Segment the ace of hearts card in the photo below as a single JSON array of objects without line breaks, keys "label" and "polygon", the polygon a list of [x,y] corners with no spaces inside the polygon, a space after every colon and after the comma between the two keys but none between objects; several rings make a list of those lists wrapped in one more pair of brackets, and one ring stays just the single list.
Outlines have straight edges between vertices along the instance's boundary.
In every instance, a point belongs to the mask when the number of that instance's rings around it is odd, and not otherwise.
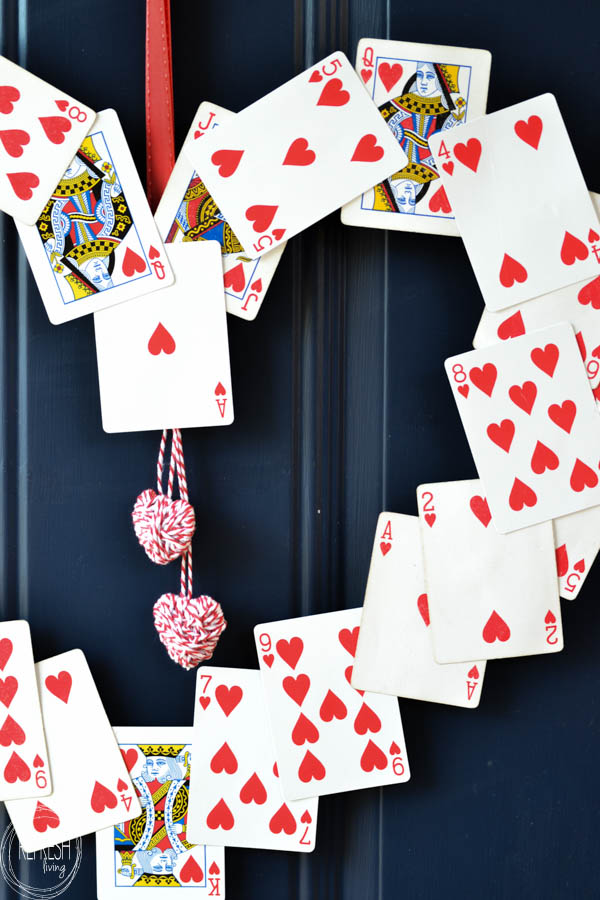
[{"label": "ace of hearts card", "polygon": [[31,225],[37,220],[60,177],[69,164],[77,148],[94,121],[95,114],[92,110],[5,58],[0,56],[0,208],[24,224]]},{"label": "ace of hearts card", "polygon": [[563,649],[562,623],[556,573],[552,522],[546,522],[503,535],[494,528],[491,511],[481,482],[477,480],[424,484],[418,487],[417,494],[423,548],[426,585],[435,659],[441,664],[557,652]]},{"label": "ace of hearts card", "polygon": [[169,244],[168,255],[177,277],[175,284],[151,295],[98,312],[94,317],[103,430],[110,433],[190,427],[230,425],[234,418],[227,329],[220,248],[215,241]]},{"label": "ace of hearts card", "polygon": [[600,504],[600,488],[598,474],[600,455],[600,419],[573,330],[569,323],[560,323],[481,350],[475,350],[449,358],[445,367],[480,478],[483,482],[496,529],[503,533],[562,516]]},{"label": "ace of hearts card", "polygon": [[73,158],[66,161],[61,178],[54,181],[46,196],[47,201],[35,224],[27,226],[17,222],[17,228],[50,321],[58,324],[149,293],[172,284],[174,278],[117,115],[114,110],[105,110],[100,113]]},{"label": "ace of hearts card", "polygon": [[361,82],[344,54],[337,51],[243,110],[230,121],[199,140],[185,145],[185,152],[250,258],[259,257],[305,229],[406,165],[407,157],[368,96]]},{"label": "ace of hearts card", "polygon": [[473,708],[479,705],[486,665],[485,661],[444,665],[435,662],[432,651],[430,618],[423,566],[419,517],[382,512],[378,519],[352,677],[352,686],[356,688],[420,700]]},{"label": "ace of hearts card", "polygon": [[7,800],[6,807],[23,850],[35,852],[141,815],[141,808],[84,655],[80,650],[73,650],[36,663],[36,673],[47,743],[53,791],[42,800],[35,799]]},{"label": "ace of hearts card", "polygon": [[284,796],[293,800],[408,781],[410,773],[397,698],[356,690],[351,685],[361,612],[358,608],[257,625],[254,632]]},{"label": "ace of hearts card", "polygon": [[225,869],[224,848],[216,846],[193,845],[188,839],[187,830],[190,776],[194,758],[191,727],[120,727],[113,730],[142,808],[141,816],[96,832],[96,853],[97,895],[100,900],[113,900],[125,896],[126,889],[135,889],[135,896],[164,897],[180,897],[182,888],[195,892],[196,897],[225,897]]},{"label": "ace of hearts card", "polygon": [[491,62],[490,51],[396,41],[364,38],[357,43],[356,70],[384,119],[409,159],[404,167],[343,207],[341,217],[344,224],[368,227],[458,236],[459,232],[428,143],[430,137],[438,131],[443,134],[485,114]]},{"label": "ace of hearts card", "polygon": [[194,762],[190,791],[189,837],[194,841],[250,848],[310,852],[314,849],[317,823],[318,799],[295,801],[284,798],[259,671],[209,666],[198,668],[194,716]]},{"label": "ace of hearts card", "polygon": [[[221,246],[227,312],[247,320],[253,320],[259,311],[284,249],[285,242],[257,260],[247,255],[189,160],[184,146],[177,160],[156,211],[155,218],[162,239],[167,243],[183,241],[198,241],[213,240]],[[186,145],[199,141],[221,124],[230,121],[235,114],[212,103],[204,102],[199,106],[185,141]]]},{"label": "ace of hearts card", "polygon": [[600,226],[554,95],[546,94],[480,118],[448,133],[433,135],[429,143],[486,305],[491,310],[502,309],[600,274]]}]

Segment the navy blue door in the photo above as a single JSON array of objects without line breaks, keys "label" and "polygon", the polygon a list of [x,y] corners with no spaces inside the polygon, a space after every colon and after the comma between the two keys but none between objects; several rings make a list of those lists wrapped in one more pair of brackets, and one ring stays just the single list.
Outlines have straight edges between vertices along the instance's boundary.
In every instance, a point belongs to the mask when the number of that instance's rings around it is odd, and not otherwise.
[{"label": "navy blue door", "polygon": [[[289,244],[256,323],[229,318],[236,419],[233,427],[184,433],[190,492],[196,507],[195,588],[220,600],[229,622],[214,661],[220,665],[256,667],[252,628],[258,622],[361,605],[378,511],[416,512],[415,487],[419,482],[474,477],[475,471],[444,373],[442,359],[469,347],[483,303],[459,239],[344,228],[335,214]],[[316,850],[311,856],[227,850],[227,894],[236,900],[374,900],[458,898],[584,898],[597,896],[598,798],[600,571],[595,571],[574,605],[564,604],[565,651],[559,655],[489,664],[480,710],[470,711],[406,701],[401,704],[412,776],[407,785],[322,799]],[[113,724],[166,725],[191,723],[195,679],[169,661],[153,630],[151,609],[156,597],[178,586],[178,568],[151,566],[135,539],[128,515],[137,493],[153,484],[158,434],[105,435],[101,428],[92,322],[88,317],[56,328],[49,324],[10,220],[1,217],[0,406],[1,427],[0,582],[3,618],[28,617],[38,659],[79,646],[85,651]],[[599,131],[597,109],[598,11],[590,3],[523,0],[468,5],[438,0],[409,4],[388,0],[232,0],[226,3],[172,3],[176,128],[180,144],[199,101],[205,98],[237,111],[338,47],[352,58],[359,37],[374,36],[487,48],[493,52],[490,110],[548,91],[555,92],[591,189],[597,168]],[[83,4],[65,0],[3,0],[1,52],[98,109],[113,106],[119,114],[141,172],[144,164],[144,0]],[[95,897],[94,841],[85,838],[83,866],[65,896],[75,900]],[[0,898],[10,894],[0,879]],[[24,881],[30,864],[20,861]]]}]

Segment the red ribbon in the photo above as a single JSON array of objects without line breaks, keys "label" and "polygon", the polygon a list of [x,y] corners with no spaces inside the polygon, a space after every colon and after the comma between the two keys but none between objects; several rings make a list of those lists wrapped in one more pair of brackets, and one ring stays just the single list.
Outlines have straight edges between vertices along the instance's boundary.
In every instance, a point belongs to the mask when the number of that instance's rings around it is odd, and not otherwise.
[{"label": "red ribbon", "polygon": [[170,0],[147,0],[146,11],[146,76],[145,80],[147,183],[147,194],[149,203],[153,211],[165,187],[175,162],[171,33]]}]

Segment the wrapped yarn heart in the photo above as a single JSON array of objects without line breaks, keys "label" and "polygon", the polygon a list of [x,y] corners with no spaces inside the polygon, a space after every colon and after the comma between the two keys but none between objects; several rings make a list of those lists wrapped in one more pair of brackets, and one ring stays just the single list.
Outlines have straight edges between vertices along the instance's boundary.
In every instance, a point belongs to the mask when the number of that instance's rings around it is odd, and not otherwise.
[{"label": "wrapped yarn heart", "polygon": [[155,603],[153,609],[154,623],[160,639],[172,660],[187,670],[194,668],[201,662],[211,658],[220,636],[227,625],[220,604],[210,597],[203,595],[197,598],[168,593],[162,595]]},{"label": "wrapped yarn heart", "polygon": [[188,501],[182,498],[174,500],[166,495],[147,488],[138,497],[133,508],[132,517],[135,534],[150,559],[157,564],[164,565],[186,553],[190,546],[195,529],[195,511]]}]

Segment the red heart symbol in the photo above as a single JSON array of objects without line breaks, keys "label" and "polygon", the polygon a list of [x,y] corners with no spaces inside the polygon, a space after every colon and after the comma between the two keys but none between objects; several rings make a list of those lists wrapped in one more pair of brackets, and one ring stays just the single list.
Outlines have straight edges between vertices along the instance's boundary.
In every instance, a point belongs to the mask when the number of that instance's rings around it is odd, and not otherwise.
[{"label": "red heart symbol", "polygon": [[473,666],[469,671],[467,674],[467,677],[475,680],[479,678],[479,674],[478,670],[476,666]]},{"label": "red heart symbol", "polygon": [[387,62],[382,62],[378,68],[378,74],[387,91],[391,91],[391,90],[401,77],[404,69],[400,63],[391,64]]},{"label": "red heart symbol", "polygon": [[239,704],[243,696],[243,691],[241,687],[237,685],[230,687],[223,685],[219,685],[215,691],[215,698],[227,718],[231,713]]},{"label": "red heart symbol", "polygon": [[576,414],[576,406],[574,402],[570,400],[566,400],[561,404],[553,404],[548,407],[548,417],[559,427],[569,433],[572,427]]},{"label": "red heart symbol", "polygon": [[492,643],[496,641],[505,642],[510,638],[511,633],[508,625],[498,614],[494,609],[483,629],[482,635],[483,639],[486,643]]},{"label": "red heart symbol", "polygon": [[572,265],[577,259],[584,260],[588,257],[589,251],[584,242],[565,230],[565,235],[563,241],[560,254],[561,261],[566,265]]},{"label": "red heart symbol", "polygon": [[8,709],[18,689],[18,682],[16,678],[11,675],[4,680],[0,680],[0,700]]},{"label": "red heart symbol", "polygon": [[34,813],[32,822],[34,830],[40,833],[44,833],[48,828],[53,829],[57,828],[60,823],[59,816],[50,808],[38,800]]},{"label": "red heart symbol", "polygon": [[347,714],[347,707],[339,697],[329,689],[321,705],[319,712],[320,718],[325,722],[330,722],[334,719],[343,720]]},{"label": "red heart symbol", "polygon": [[424,593],[418,596],[417,603],[418,609],[421,616],[426,626],[429,627],[430,625],[430,617],[428,603],[428,597],[426,593]]},{"label": "red heart symbol", "polygon": [[475,138],[470,138],[466,144],[460,143],[455,144],[454,149],[455,156],[462,164],[470,169],[474,172],[477,172],[482,150],[481,142]]},{"label": "red heart symbol", "polygon": [[497,329],[497,335],[500,340],[506,340],[513,337],[519,336],[525,333],[525,328],[521,312],[518,311],[502,322]]},{"label": "red heart symbol", "polygon": [[272,817],[269,823],[269,829],[274,835],[283,832],[288,835],[292,835],[296,831],[297,825],[294,817],[286,804],[284,802],[282,805]]},{"label": "red heart symbol", "polygon": [[153,245],[151,245],[149,249],[149,258],[152,260],[158,257],[160,257],[160,251]]},{"label": "red heart symbol", "polygon": [[310,686],[310,680],[308,676],[304,674],[300,674],[295,678],[291,676],[285,677],[282,682],[282,686],[287,695],[292,699],[300,706],[302,705]]},{"label": "red heart symbol", "polygon": [[71,123],[69,119],[59,116],[49,116],[47,117],[39,117],[39,120],[46,135],[51,142],[58,145],[62,144],[65,138],[65,134],[71,130]]},{"label": "red heart symbol", "polygon": [[449,161],[442,164],[442,168],[451,176],[454,170],[454,163],[453,161]]},{"label": "red heart symbol", "polygon": [[559,466],[559,458],[553,451],[544,444],[538,440],[535,446],[531,461],[531,470],[537,474],[543,474],[547,469],[554,470]]},{"label": "red heart symbol", "polygon": [[468,397],[469,391],[469,386],[464,384],[458,386],[458,391],[461,395],[465,397],[465,398]]},{"label": "red heart symbol", "polygon": [[91,807],[93,811],[99,814],[103,812],[106,809],[114,809],[117,805],[117,799],[113,792],[97,781],[95,782],[90,802]]},{"label": "red heart symbol", "polygon": [[272,222],[278,209],[278,205],[254,205],[247,208],[245,215],[247,220],[254,223],[253,226],[254,231],[258,233],[266,231]]},{"label": "red heart symbol", "polygon": [[583,305],[591,304],[593,309],[600,309],[600,276],[598,276],[582,288],[578,293],[578,302]]},{"label": "red heart symbol", "polygon": [[534,382],[525,381],[522,386],[514,385],[509,388],[508,394],[513,403],[528,414],[530,414],[534,404],[537,394],[537,388]]},{"label": "red heart symbol", "polygon": [[429,527],[432,527],[436,520],[436,514],[434,513],[425,513],[424,518]]},{"label": "red heart symbol", "polygon": [[600,358],[600,345],[598,346],[592,350],[592,354],[591,355],[596,358]]},{"label": "red heart symbol", "polygon": [[303,783],[307,783],[312,780],[321,781],[325,776],[326,772],[325,768],[321,762],[310,750],[306,750],[304,757],[298,769],[298,777]]},{"label": "red heart symbol", "polygon": [[20,172],[18,173],[7,173],[7,177],[10,182],[14,192],[20,200],[27,201],[32,197],[33,191],[39,184],[39,180],[38,176],[30,172]]},{"label": "red heart symbol", "polygon": [[570,481],[571,488],[576,492],[580,492],[586,487],[594,488],[598,483],[598,477],[592,468],[577,458],[571,474]]},{"label": "red heart symbol", "polygon": [[488,504],[487,499],[477,495],[470,498],[470,506],[471,510],[476,517],[483,525],[486,529],[492,519]]},{"label": "red heart symbol", "polygon": [[206,818],[207,826],[212,830],[219,828],[228,831],[232,829],[235,823],[233,814],[222,797],[213,808]]},{"label": "red heart symbol", "polygon": [[298,746],[302,746],[305,742],[314,743],[319,739],[319,732],[315,725],[302,713],[301,713],[292,731],[291,735],[293,743]]},{"label": "red heart symbol", "polygon": [[117,791],[122,792],[127,790],[129,786],[128,785],[123,779],[119,778],[118,782],[117,783]]},{"label": "red heart symbol", "polygon": [[244,150],[237,150],[221,149],[212,154],[211,161],[218,169],[220,177],[227,178],[234,174],[238,167],[244,153]]},{"label": "red heart symbol", "polygon": [[381,728],[381,721],[379,717],[367,704],[363,702],[355,719],[354,724],[354,729],[357,734],[363,735],[369,732],[377,733]]},{"label": "red heart symbol", "polygon": [[263,660],[270,669],[274,661],[274,655],[272,654],[265,654],[267,655],[263,655]]},{"label": "red heart symbol", "polygon": [[58,108],[62,111],[65,112],[68,108],[68,101],[64,99],[60,99],[62,100],[56,100],[55,103]]},{"label": "red heart symbol", "polygon": [[240,292],[244,289],[246,281],[243,264],[240,262],[224,274],[224,284],[225,288],[231,288],[236,292]]},{"label": "red heart symbol", "polygon": [[490,424],[487,428],[487,435],[495,444],[508,453],[510,449],[515,433],[515,426],[511,419],[503,419],[500,424],[494,423]]},{"label": "red heart symbol", "polygon": [[262,281],[260,278],[251,284],[251,288],[254,292],[259,293],[262,291]]},{"label": "red heart symbol", "polygon": [[192,881],[199,884],[204,878],[203,870],[191,854],[182,867],[179,874],[180,881],[186,884]]},{"label": "red heart symbol", "polygon": [[199,702],[203,709],[204,710],[206,710],[209,705],[211,701],[210,697],[203,696],[199,698]]},{"label": "red heart symbol", "polygon": [[44,767],[44,762],[38,753],[36,755],[33,761],[33,766],[36,768]]},{"label": "red heart symbol", "polygon": [[69,672],[63,670],[57,676],[49,675],[45,680],[46,688],[55,696],[66,704],[68,701],[72,685],[72,678]]},{"label": "red heart symbol", "polygon": [[499,273],[499,279],[502,286],[509,288],[513,286],[515,282],[522,283],[527,281],[528,273],[525,267],[511,256],[505,253],[502,262]]},{"label": "red heart symbol", "polygon": [[533,507],[537,502],[537,496],[533,490],[518,478],[515,478],[509,497],[509,506],[515,511],[521,511],[524,506]]},{"label": "red heart symbol", "polygon": [[5,85],[0,87],[0,113],[5,114],[10,114],[13,110],[13,104],[19,100],[21,95],[18,89],[12,86]]},{"label": "red heart symbol", "polygon": [[280,240],[283,236],[285,233],[285,229],[282,229],[278,228],[273,230],[272,235],[275,241],[276,240]]},{"label": "red heart symbol", "polygon": [[317,105],[338,107],[347,104],[350,98],[349,92],[343,89],[342,81],[338,78],[333,78],[326,83],[321,92]]},{"label": "red heart symbol", "polygon": [[13,647],[12,641],[8,638],[4,638],[0,640],[0,670],[3,670],[6,664],[12,655]]},{"label": "red heart symbol", "polygon": [[308,810],[305,810],[300,819],[301,823],[306,824],[311,824],[312,822],[312,818]]},{"label": "red heart symbol", "polygon": [[129,748],[125,750],[121,748],[121,754],[127,769],[130,773],[134,767],[138,757],[138,751],[134,748]]},{"label": "red heart symbol", "polygon": [[389,751],[390,755],[397,755],[401,753],[400,748],[394,740],[391,745]]},{"label": "red heart symbol", "polygon": [[168,355],[172,354],[176,348],[176,343],[169,331],[159,322],[148,342],[148,350],[152,355],[156,356],[163,352]]},{"label": "red heart symbol", "polygon": [[[352,688],[352,681],[353,665],[346,667],[344,674],[348,683]],[[364,690],[360,690],[357,688],[353,688],[359,695],[364,696],[365,692]]]},{"label": "red heart symbol", "polygon": [[558,577],[563,577],[567,572],[569,567],[566,543],[555,549],[557,572]]},{"label": "red heart symbol", "polygon": [[556,618],[554,614],[549,610],[546,615],[543,621],[547,624],[552,624],[556,622]]},{"label": "red heart symbol", "polygon": [[255,803],[260,806],[265,803],[267,798],[267,793],[263,784],[256,772],[254,772],[240,790],[240,800],[245,804]]},{"label": "red heart symbol", "polygon": [[556,344],[548,344],[543,348],[534,348],[531,352],[530,356],[532,361],[536,367],[543,371],[551,377],[553,376],[559,357],[559,350]]},{"label": "red heart symbol", "polygon": [[384,150],[377,142],[375,135],[371,134],[365,134],[359,140],[354,150],[351,161],[369,162],[374,162],[380,160],[384,154]]},{"label": "red heart symbol", "polygon": [[360,762],[361,768],[366,772],[371,772],[375,767],[379,770],[383,770],[387,767],[388,761],[386,756],[380,748],[370,739],[361,757]]},{"label": "red heart symbol", "polygon": [[18,780],[22,782],[28,781],[31,776],[31,771],[29,767],[19,755],[13,751],[4,769],[4,778],[8,783],[13,784]]},{"label": "red heart symbol", "polygon": [[316,157],[315,152],[309,148],[309,142],[304,138],[296,138],[290,145],[283,161],[282,165],[299,166],[303,167],[311,165],[315,161]]},{"label": "red heart symbol", "polygon": [[132,277],[136,272],[143,273],[146,269],[146,264],[143,258],[139,254],[128,247],[125,253],[121,268],[123,273],[127,277]]},{"label": "red heart symbol", "polygon": [[536,115],[532,115],[526,120],[520,120],[515,123],[514,130],[517,136],[523,141],[537,151],[542,133],[543,125],[541,118]]},{"label": "red heart symbol", "polygon": [[431,198],[429,202],[429,207],[431,211],[435,213],[440,211],[447,214],[452,212],[444,187],[442,185]]},{"label": "red heart symbol", "polygon": [[237,758],[230,748],[226,741],[214,755],[210,763],[210,768],[215,774],[219,774],[224,771],[228,774],[232,774],[236,772],[238,768]]},{"label": "red heart symbol", "polygon": [[487,395],[491,397],[497,377],[497,371],[496,366],[490,363],[486,363],[483,367],[474,367],[470,369],[469,376],[473,384],[480,390]]},{"label": "red heart symbol", "polygon": [[577,571],[582,574],[585,570],[585,563],[584,559],[580,559],[577,563],[574,564],[573,568]]},{"label": "red heart symbol", "polygon": [[322,81],[323,77],[320,71],[316,70],[310,75],[309,82],[312,83],[318,82]]},{"label": "red heart symbol", "polygon": [[278,778],[279,776],[277,763],[276,761],[273,765],[273,774]]},{"label": "red heart symbol", "polygon": [[391,550],[392,546],[392,544],[387,542],[381,542],[380,545],[380,550],[383,556],[384,556]]},{"label": "red heart symbol", "polygon": [[227,392],[225,388],[221,382],[218,382],[217,386],[215,387],[214,394],[217,396],[225,396]]},{"label": "red heart symbol", "polygon": [[213,862],[208,870],[210,875],[216,875],[220,874],[220,869],[216,861],[213,861]]},{"label": "red heart symbol", "polygon": [[339,641],[342,646],[351,656],[355,656],[360,627],[356,625],[352,630],[345,628],[340,630],[338,636]]},{"label": "red heart symbol", "polygon": [[600,240],[600,236],[595,230],[590,228],[589,232],[588,233],[588,242],[592,243],[593,242],[599,240]]},{"label": "red heart symbol", "polygon": [[293,637],[289,640],[281,639],[276,642],[276,650],[280,657],[294,670],[302,654],[304,646],[302,639],[298,637]]},{"label": "red heart symbol", "polygon": [[30,141],[30,137],[27,132],[19,129],[0,131],[0,139],[6,151],[10,156],[15,158],[20,157],[23,153],[23,146],[27,145]]},{"label": "red heart symbol", "polygon": [[370,79],[372,75],[372,70],[370,69],[361,69],[361,73],[360,73],[364,83],[367,83]]}]

